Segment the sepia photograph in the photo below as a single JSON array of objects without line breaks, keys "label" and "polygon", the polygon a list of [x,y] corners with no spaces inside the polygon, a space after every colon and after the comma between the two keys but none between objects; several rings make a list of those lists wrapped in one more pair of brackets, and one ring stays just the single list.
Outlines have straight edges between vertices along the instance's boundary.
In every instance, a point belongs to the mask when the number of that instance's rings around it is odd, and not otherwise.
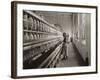
[{"label": "sepia photograph", "polygon": [[12,39],[11,37],[12,43],[11,64],[11,77],[14,78],[39,77],[58,76],[68,75],[72,75],[87,74],[97,73],[97,6],[76,5],[62,4],[42,3],[31,2],[27,2],[13,1],[11,6],[12,16],[11,20],[12,24],[11,29]]},{"label": "sepia photograph", "polygon": [[87,66],[91,65],[91,59],[90,54],[91,56],[90,45],[91,40],[90,38],[91,18],[91,14],[87,13],[76,13],[62,12],[44,11],[25,10],[23,10],[23,69],[27,69],[42,68],[49,68],[64,67],[68,67],[83,66]]}]

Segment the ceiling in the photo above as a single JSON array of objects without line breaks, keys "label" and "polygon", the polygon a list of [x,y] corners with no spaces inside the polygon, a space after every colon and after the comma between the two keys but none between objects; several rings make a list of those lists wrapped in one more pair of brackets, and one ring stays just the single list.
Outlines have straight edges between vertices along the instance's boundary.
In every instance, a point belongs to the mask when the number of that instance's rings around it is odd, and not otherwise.
[{"label": "ceiling", "polygon": [[72,24],[72,13],[65,12],[67,13],[63,12],[59,12],[45,11],[36,11],[35,13],[39,15],[45,16],[44,17],[44,19],[48,22],[52,24],[55,24],[59,26],[63,33],[64,32],[69,32],[71,30]]}]

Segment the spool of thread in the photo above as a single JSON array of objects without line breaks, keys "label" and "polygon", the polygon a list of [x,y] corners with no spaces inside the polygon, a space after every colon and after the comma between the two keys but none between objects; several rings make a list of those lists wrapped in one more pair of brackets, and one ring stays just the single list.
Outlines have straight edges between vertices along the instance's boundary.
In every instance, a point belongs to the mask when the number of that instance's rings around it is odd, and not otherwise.
[{"label": "spool of thread", "polygon": [[28,27],[28,15],[26,14],[24,14],[23,19],[23,25],[24,29],[26,29],[27,31]]},{"label": "spool of thread", "polygon": [[34,38],[32,33],[30,33],[30,40],[31,42]]},{"label": "spool of thread", "polygon": [[25,43],[26,42],[29,40],[29,36],[27,32],[25,32],[23,37],[25,38],[23,38]]},{"label": "spool of thread", "polygon": [[28,19],[28,29],[31,30],[33,29],[33,18],[30,16]]},{"label": "spool of thread", "polygon": [[37,23],[35,18],[34,20],[34,31],[38,30],[37,29]]}]

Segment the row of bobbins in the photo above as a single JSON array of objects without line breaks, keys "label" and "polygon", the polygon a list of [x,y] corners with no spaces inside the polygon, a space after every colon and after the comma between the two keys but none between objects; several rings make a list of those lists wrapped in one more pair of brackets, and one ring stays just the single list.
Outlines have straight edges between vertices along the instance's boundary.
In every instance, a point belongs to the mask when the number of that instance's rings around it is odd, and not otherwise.
[{"label": "row of bobbins", "polygon": [[[48,38],[48,36],[52,38],[53,37],[57,35],[56,30],[50,27],[46,24],[36,18],[31,16],[32,15],[26,14],[24,12],[23,21],[24,34],[23,38],[24,36],[24,42],[28,42],[29,41],[41,39],[46,38]],[[44,32],[46,33],[43,33]],[[53,34],[52,35],[52,33],[53,33]]]}]

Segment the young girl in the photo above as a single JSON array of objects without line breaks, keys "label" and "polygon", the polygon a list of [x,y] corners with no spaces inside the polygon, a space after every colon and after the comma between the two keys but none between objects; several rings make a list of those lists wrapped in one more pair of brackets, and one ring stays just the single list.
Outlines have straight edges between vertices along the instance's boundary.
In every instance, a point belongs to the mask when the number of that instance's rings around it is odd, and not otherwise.
[{"label": "young girl", "polygon": [[63,38],[63,44],[62,48],[64,57],[62,58],[64,59],[68,59],[68,50],[69,38],[69,34],[66,34],[64,31],[63,36],[64,40]]}]

